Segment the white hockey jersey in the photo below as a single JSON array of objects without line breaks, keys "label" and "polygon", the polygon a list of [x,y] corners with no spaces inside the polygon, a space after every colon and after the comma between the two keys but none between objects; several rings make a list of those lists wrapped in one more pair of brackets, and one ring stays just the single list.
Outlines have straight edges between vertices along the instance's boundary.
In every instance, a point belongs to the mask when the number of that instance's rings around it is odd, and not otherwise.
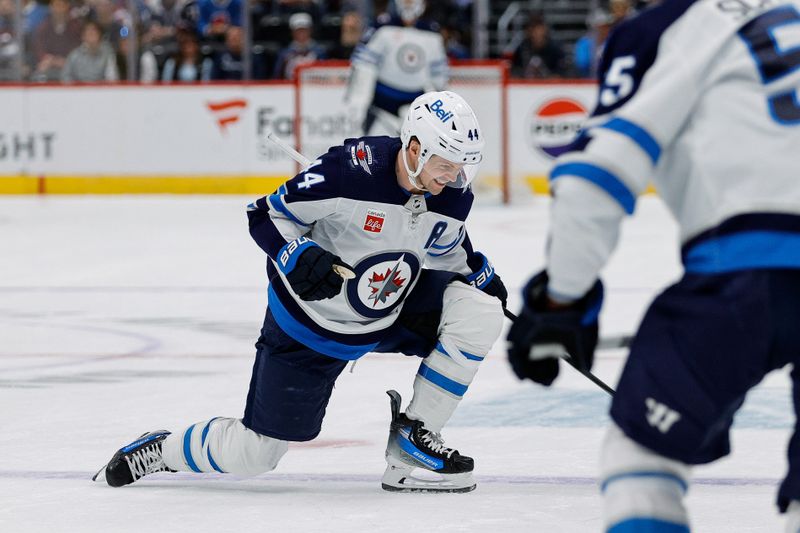
[{"label": "white hockey jersey", "polygon": [[436,26],[422,21],[411,27],[405,27],[399,19],[392,19],[389,23],[370,29],[353,52],[351,80],[348,98],[352,105],[365,109],[371,105],[397,116],[400,108],[411,103],[415,98],[428,91],[442,90],[446,87],[448,75],[447,58],[443,39]]},{"label": "white hockey jersey", "polygon": [[601,62],[599,96],[596,110],[572,151],[560,157],[549,175],[554,196],[547,267],[552,297],[567,299],[579,297],[591,287],[616,244],[621,219],[634,211],[637,196],[644,191],[650,178],[679,223],[684,266],[687,272],[716,273],[755,268],[800,268],[800,177],[797,170],[800,132],[800,0],[666,0],[620,25],[610,36]]},{"label": "white hockey jersey", "polygon": [[[374,348],[397,318],[406,297],[413,288],[423,267],[460,273],[480,288],[482,280],[491,278],[492,267],[482,254],[474,252],[465,228],[465,220],[473,202],[472,190],[446,188],[438,195],[413,195],[399,186],[395,172],[396,157],[401,147],[400,139],[387,137],[366,137],[359,139],[348,139],[343,146],[334,147],[271,195],[260,199],[248,207],[251,236],[268,255],[269,307],[278,324],[292,337],[319,352],[341,359],[355,359]],[[292,290],[284,274],[293,256],[309,245],[306,238],[333,253],[353,267],[356,277],[345,282],[342,291],[334,298],[317,301],[302,301]]]}]

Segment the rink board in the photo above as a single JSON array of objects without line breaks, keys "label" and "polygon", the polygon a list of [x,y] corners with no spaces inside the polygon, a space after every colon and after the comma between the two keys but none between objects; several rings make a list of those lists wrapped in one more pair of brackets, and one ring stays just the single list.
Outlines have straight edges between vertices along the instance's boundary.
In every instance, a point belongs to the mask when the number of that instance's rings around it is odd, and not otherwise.
[{"label": "rink board", "polygon": [[[0,128],[0,194],[64,193],[268,193],[297,171],[297,165],[264,137],[270,129],[291,145],[296,144],[295,129],[298,90],[290,81],[258,84],[216,84],[171,86],[121,85],[62,86],[58,85],[0,87],[0,116],[5,117]],[[592,83],[532,83],[514,82],[502,87],[496,85],[462,84],[456,88],[477,108],[489,147],[479,183],[482,188],[498,188],[503,170],[503,149],[513,191],[532,186],[536,192],[546,192],[546,177],[558,147],[567,143],[582,124],[595,96]],[[339,84],[314,95],[301,112],[300,126],[303,149],[312,157],[357,132],[342,103],[344,87]],[[496,141],[507,138],[507,147]],[[503,97],[507,103],[503,121]]]}]

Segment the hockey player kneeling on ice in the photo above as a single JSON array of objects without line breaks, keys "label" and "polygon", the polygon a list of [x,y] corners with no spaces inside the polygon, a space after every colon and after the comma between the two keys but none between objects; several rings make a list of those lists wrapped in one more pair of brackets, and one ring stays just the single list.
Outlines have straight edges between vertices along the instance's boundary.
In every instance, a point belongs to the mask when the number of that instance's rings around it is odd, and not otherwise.
[{"label": "hockey player kneeling on ice", "polygon": [[[291,441],[308,441],[317,437],[335,381],[347,363],[369,352],[394,352],[423,357],[413,385],[414,396],[402,415],[400,395],[390,391],[392,416],[383,487],[388,490],[470,491],[474,488],[472,459],[446,447],[440,434],[471,382],[479,366],[500,332],[507,292],[485,256],[474,251],[464,224],[473,200],[470,182],[482,157],[483,133],[470,106],[452,91],[423,94],[413,102],[399,138],[369,137],[347,140],[343,146],[335,146],[275,192],[248,206],[250,234],[268,256],[268,308],[260,337],[243,418],[211,418],[174,433],[160,431],[148,433],[118,451],[96,477],[114,486],[129,484],[150,473],[165,471],[219,472],[247,476],[274,470]],[[413,477],[414,467],[436,472],[438,481]]]},{"label": "hockey player kneeling on ice", "polygon": [[[611,406],[611,423],[602,449],[601,466],[606,532],[688,533],[689,522],[684,501],[692,465],[712,462],[730,453],[729,429],[748,392],[769,372],[793,363],[794,412],[800,411],[800,193],[796,158],[800,135],[800,0],[743,3],[733,9],[723,2],[666,0],[617,25],[603,49],[598,106],[572,151],[561,156],[550,173],[553,193],[546,271],[535,276],[524,290],[525,307],[509,333],[509,358],[517,375],[548,385],[557,377],[559,355],[565,351],[579,367],[590,369],[597,340],[597,317],[603,297],[598,275],[615,246],[623,217],[631,212],[651,177],[679,225],[685,276],[654,299],[638,330]],[[778,492],[779,510],[788,512],[786,532],[800,532],[800,430],[796,429],[789,446],[789,471]]]}]

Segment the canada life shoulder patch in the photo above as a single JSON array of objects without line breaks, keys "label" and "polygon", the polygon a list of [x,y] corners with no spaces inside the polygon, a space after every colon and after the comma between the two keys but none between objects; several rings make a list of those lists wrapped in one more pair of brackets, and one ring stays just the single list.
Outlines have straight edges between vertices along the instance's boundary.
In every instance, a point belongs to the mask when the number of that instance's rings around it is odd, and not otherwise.
[{"label": "canada life shoulder patch", "polygon": [[373,164],[373,156],[371,147],[362,140],[355,145],[351,145],[349,151],[350,151],[351,163],[354,167],[361,167],[370,177],[372,174],[370,166]]}]

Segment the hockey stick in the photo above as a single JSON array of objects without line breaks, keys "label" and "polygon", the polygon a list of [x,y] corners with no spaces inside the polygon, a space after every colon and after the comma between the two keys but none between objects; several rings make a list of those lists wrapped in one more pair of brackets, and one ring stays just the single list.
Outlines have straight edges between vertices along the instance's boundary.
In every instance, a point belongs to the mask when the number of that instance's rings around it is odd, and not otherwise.
[{"label": "hockey stick", "polygon": [[306,157],[276,135],[273,131],[269,131],[266,136],[267,140],[272,142],[283,151],[304,168],[309,166],[312,162],[312,161]]},{"label": "hockey stick", "polygon": [[[266,138],[273,143],[303,167],[307,167],[311,165],[312,161],[300,153],[287,143],[275,135],[271,130],[267,133]],[[331,269],[344,280],[355,279],[355,273],[348,268],[342,265],[334,264]]]},{"label": "hockey stick", "polygon": [[[565,361],[591,381],[606,392],[613,397],[615,393],[614,389],[612,388],[589,371],[580,369],[570,358],[565,358]],[[504,313],[507,318],[513,322],[517,320],[517,316],[506,308],[504,308]],[[602,341],[598,344],[602,344]],[[601,349],[598,345],[598,349]]]}]

